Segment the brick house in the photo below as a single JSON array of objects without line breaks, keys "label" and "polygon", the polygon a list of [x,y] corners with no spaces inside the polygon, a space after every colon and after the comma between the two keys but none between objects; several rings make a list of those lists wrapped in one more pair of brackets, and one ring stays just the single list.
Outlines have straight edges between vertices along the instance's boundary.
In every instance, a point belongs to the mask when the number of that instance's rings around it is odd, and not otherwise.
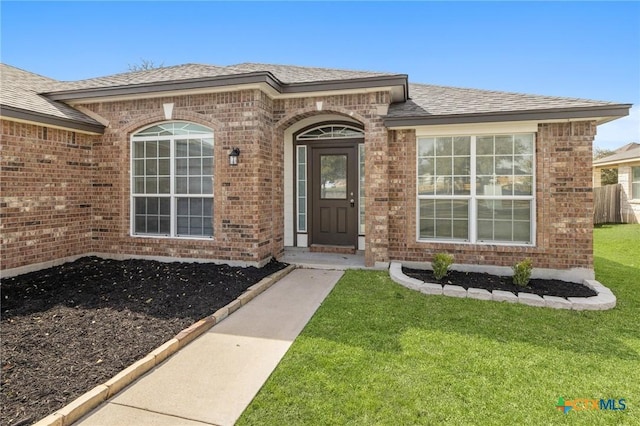
[{"label": "brick house", "polygon": [[247,63],[224,67],[190,64],[63,83],[3,64],[0,117],[2,122],[1,241],[3,275],[11,275],[51,265],[86,254],[114,257],[182,258],[260,266],[290,247],[306,247],[320,251],[363,251],[366,266],[382,265],[390,261],[427,262],[437,252],[451,252],[460,264],[508,266],[528,256],[540,270],[569,271],[588,277],[593,275],[591,149],[597,125],[628,115],[629,104],[456,88],[410,83],[407,75]]}]

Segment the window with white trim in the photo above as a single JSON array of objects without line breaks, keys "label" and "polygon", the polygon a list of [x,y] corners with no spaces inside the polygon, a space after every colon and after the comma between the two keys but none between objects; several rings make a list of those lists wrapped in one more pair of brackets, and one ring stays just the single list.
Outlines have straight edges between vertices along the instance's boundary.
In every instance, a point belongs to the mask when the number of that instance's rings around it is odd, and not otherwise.
[{"label": "window with white trim", "polygon": [[417,137],[417,149],[418,239],[426,241],[445,241],[478,243],[533,244],[535,210],[534,167],[534,133],[521,134],[470,136]]},{"label": "window with white trim", "polygon": [[213,131],[201,125],[185,122],[170,122],[151,126],[131,136],[131,231],[133,235],[197,238],[209,238],[213,236]]},{"label": "window with white trim", "polygon": [[632,199],[640,199],[640,166],[636,166],[638,167],[632,167],[632,176],[631,189]]}]

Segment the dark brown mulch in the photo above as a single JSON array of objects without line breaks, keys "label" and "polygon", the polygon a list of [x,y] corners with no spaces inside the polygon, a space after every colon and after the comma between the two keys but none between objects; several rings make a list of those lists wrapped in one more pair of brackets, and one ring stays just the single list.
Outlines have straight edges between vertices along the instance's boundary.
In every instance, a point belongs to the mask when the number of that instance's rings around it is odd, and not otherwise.
[{"label": "dark brown mulch", "polygon": [[497,276],[484,273],[479,273],[451,271],[442,279],[438,281],[434,277],[432,271],[403,268],[402,270],[405,275],[427,282],[462,286],[466,289],[471,288],[485,289],[490,291],[495,290],[509,291],[517,295],[520,292],[537,294],[541,296],[546,295],[564,297],[586,297],[597,296],[596,292],[584,285],[576,283],[567,282],[559,280],[541,279],[531,279],[529,283],[526,287],[520,287],[513,284],[511,277]]},{"label": "dark brown mulch", "polygon": [[197,263],[164,263],[142,260],[117,261],[88,257],[61,266],[1,280],[1,402],[0,425],[30,424],[62,407],[90,389],[107,380],[166,341],[175,336],[178,332],[230,302],[259,280],[285,267],[283,263],[273,261],[261,269]]}]

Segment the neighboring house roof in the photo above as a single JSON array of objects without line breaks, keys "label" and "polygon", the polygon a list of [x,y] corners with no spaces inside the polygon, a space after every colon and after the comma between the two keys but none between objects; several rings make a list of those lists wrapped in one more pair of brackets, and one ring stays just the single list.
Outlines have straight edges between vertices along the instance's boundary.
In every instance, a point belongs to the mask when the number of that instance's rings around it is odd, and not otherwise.
[{"label": "neighboring house roof", "polygon": [[386,125],[392,127],[432,124],[443,124],[473,122],[486,122],[543,119],[600,117],[619,117],[627,115],[631,105],[583,99],[535,95],[507,92],[418,84],[410,84],[410,101],[391,105],[385,120]]},{"label": "neighboring house roof", "polygon": [[598,166],[613,165],[621,163],[633,162],[637,161],[640,162],[640,143],[630,143],[618,149],[614,153],[610,155],[593,161],[593,165]]},{"label": "neighboring house roof", "polygon": [[[167,92],[183,92],[209,90],[231,86],[259,85],[274,96],[299,96],[303,93],[384,88],[391,88],[392,103],[384,119],[385,125],[392,128],[439,124],[491,122],[520,120],[595,119],[600,123],[627,115],[631,105],[581,99],[545,96],[408,83],[408,75],[401,74],[253,63],[243,63],[227,66],[188,64],[120,74],[71,82],[59,82],[7,66],[8,82],[2,86],[16,86],[16,90],[28,91],[28,96],[13,95],[27,108],[33,103],[33,110],[38,112],[46,106],[55,109],[66,118],[73,117],[77,120],[95,124],[94,120],[62,103],[89,101],[111,97],[132,97],[158,95]],[[32,77],[22,79],[20,72]]]},{"label": "neighboring house roof", "polygon": [[32,121],[67,128],[102,133],[104,126],[92,118],[73,108],[63,103],[51,100],[39,94],[48,90],[57,81],[52,79],[29,72],[4,64],[0,64],[0,115],[11,118],[28,121]]}]

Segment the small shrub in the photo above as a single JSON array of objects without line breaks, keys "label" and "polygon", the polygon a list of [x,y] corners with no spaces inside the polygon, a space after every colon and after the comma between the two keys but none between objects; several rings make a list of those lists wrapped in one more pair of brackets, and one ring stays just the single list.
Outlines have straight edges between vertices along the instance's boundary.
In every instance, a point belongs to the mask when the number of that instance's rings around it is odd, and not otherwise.
[{"label": "small shrub", "polygon": [[513,279],[513,284],[524,287],[528,285],[531,276],[532,270],[532,263],[531,259],[527,258],[522,261],[515,264],[512,268],[514,272]]},{"label": "small shrub", "polygon": [[434,276],[436,280],[439,280],[446,276],[450,266],[454,260],[454,256],[447,253],[437,253],[434,257],[432,264]]}]

